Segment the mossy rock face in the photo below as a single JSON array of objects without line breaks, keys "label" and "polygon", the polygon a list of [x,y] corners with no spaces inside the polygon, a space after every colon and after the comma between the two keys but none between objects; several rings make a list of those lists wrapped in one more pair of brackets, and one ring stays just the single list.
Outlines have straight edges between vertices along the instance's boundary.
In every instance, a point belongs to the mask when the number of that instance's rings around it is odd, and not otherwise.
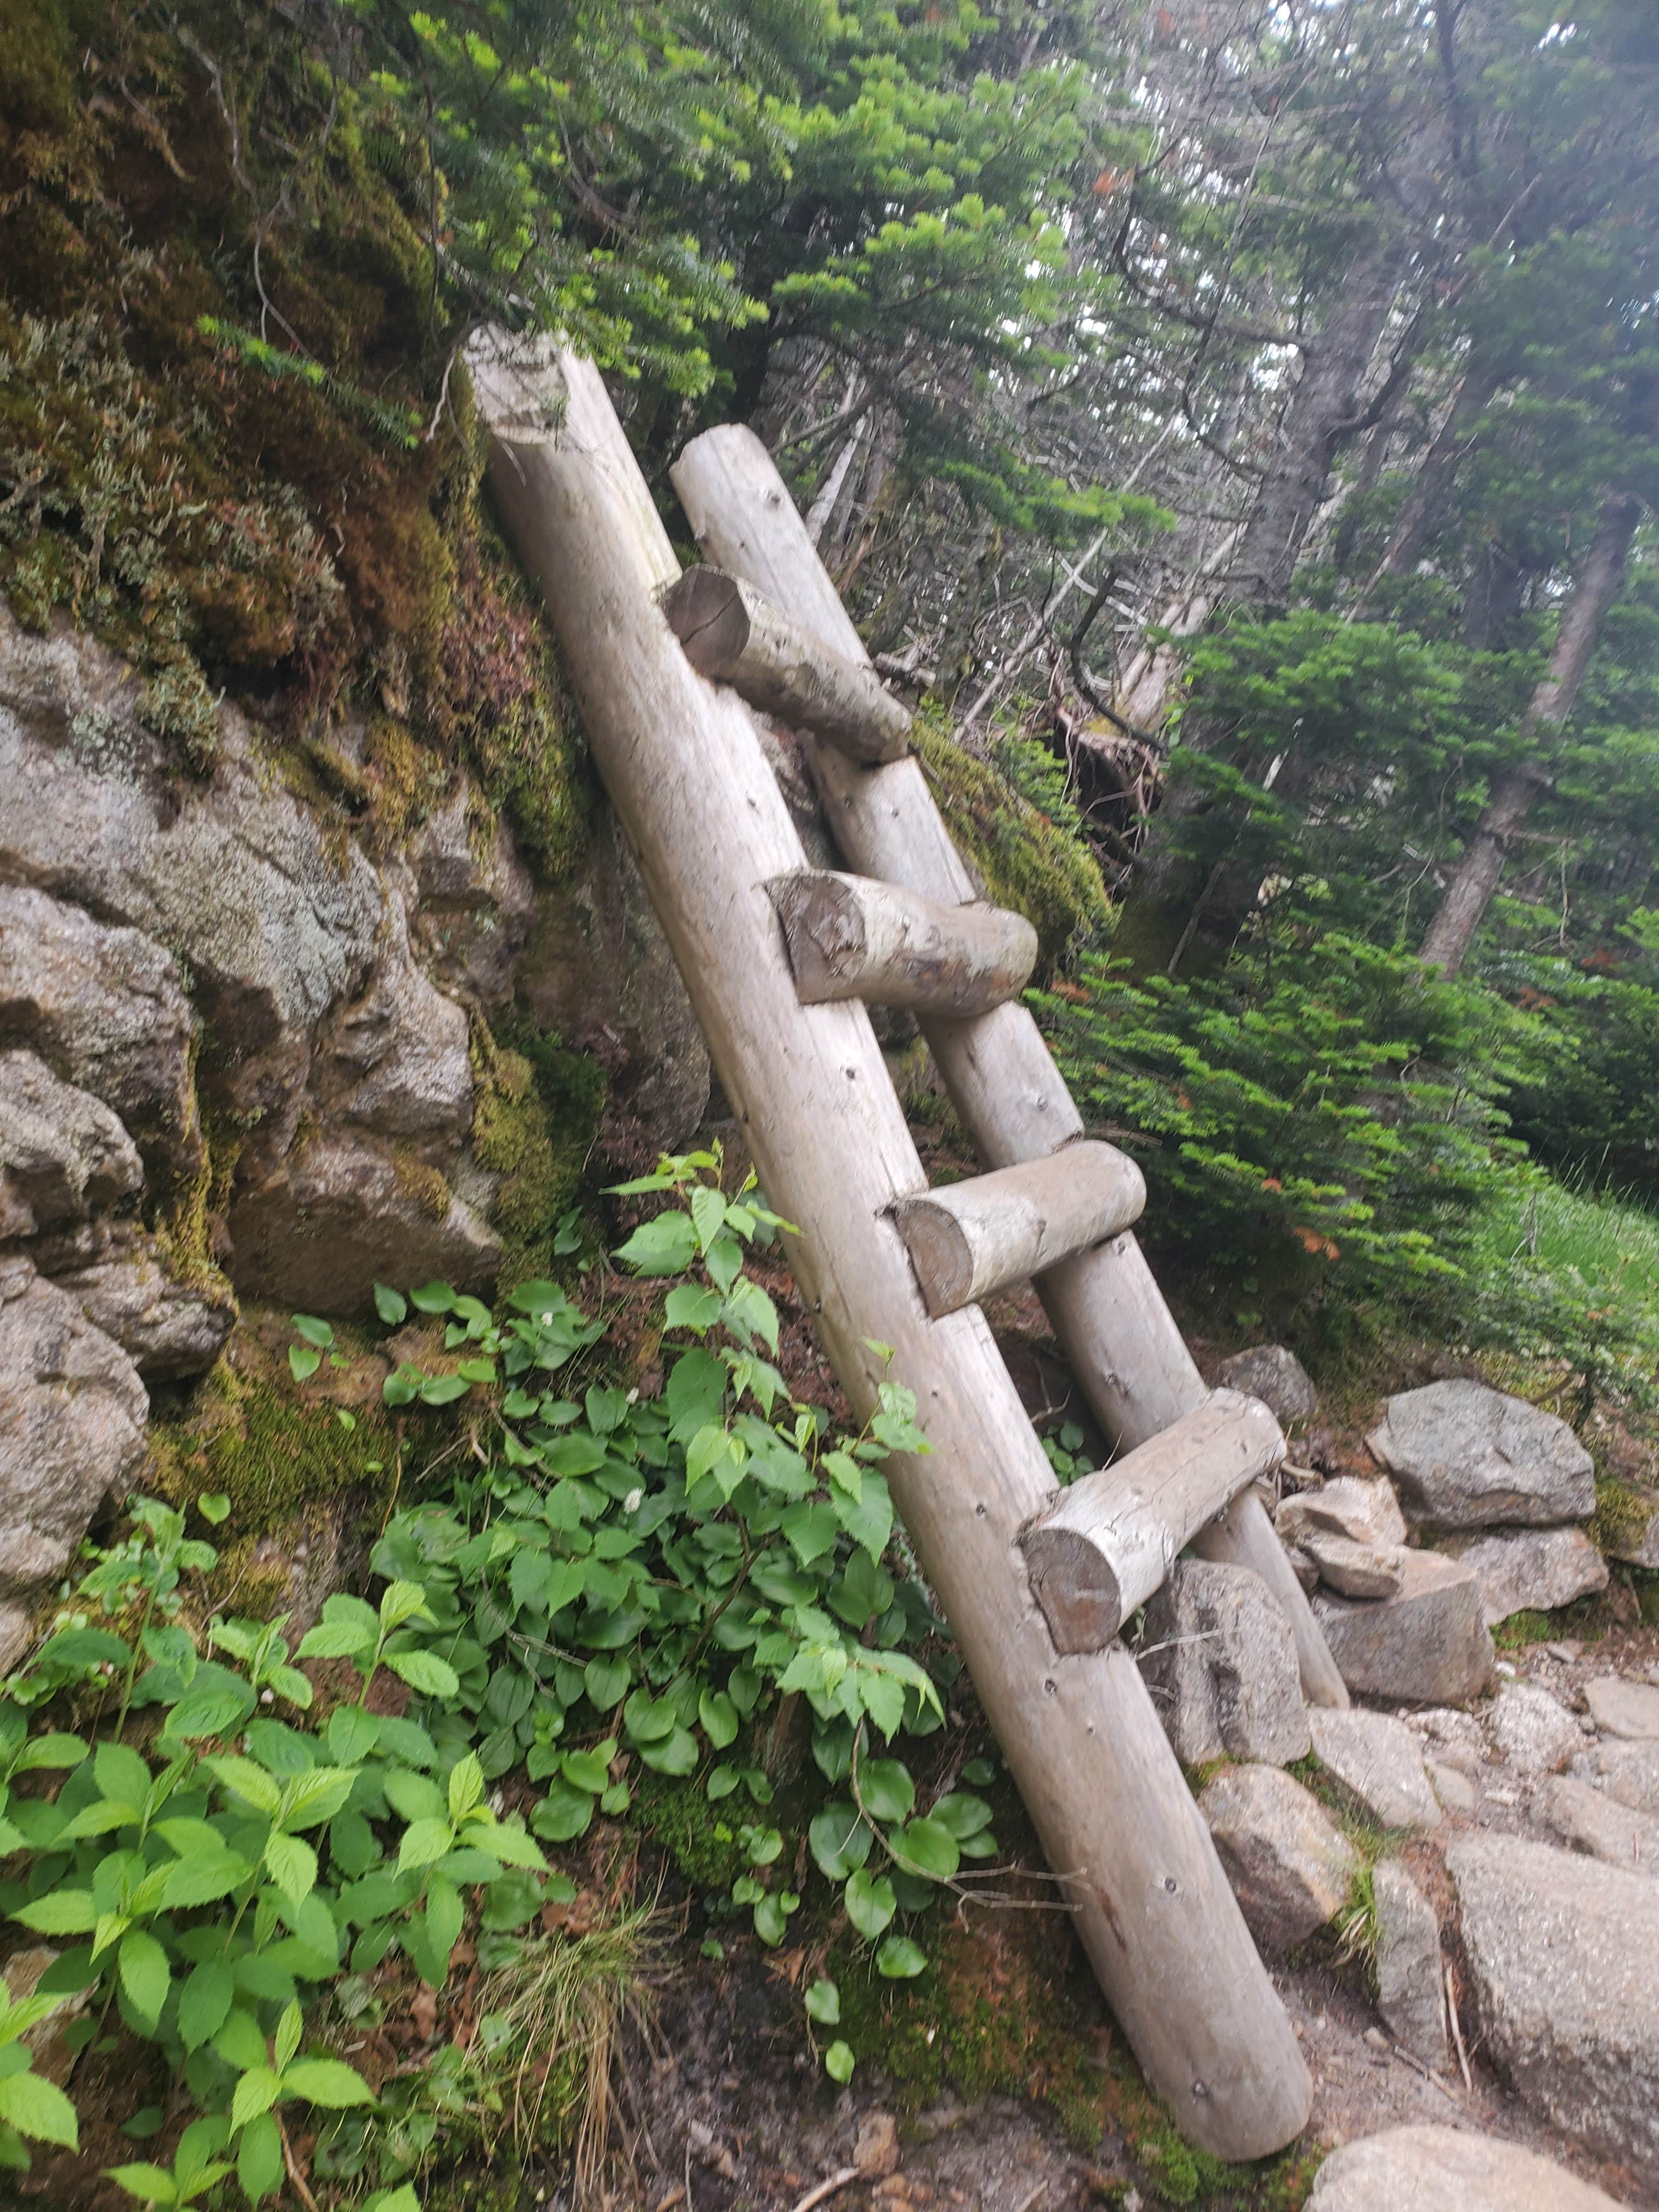
[{"label": "mossy rock face", "polygon": [[1110,922],[1110,908],[1094,856],[1072,825],[1056,821],[1024,795],[1004,769],[965,750],[936,722],[919,715],[913,725],[913,741],[938,805],[961,852],[977,872],[992,902],[1024,915],[1038,933],[1037,982],[1048,981],[1077,949],[1103,934]]},{"label": "mossy rock face", "polygon": [[548,1273],[553,1259],[553,1240],[561,1218],[578,1200],[606,1096],[605,1074],[595,1059],[564,1049],[556,1036],[543,1036],[526,1023],[509,1025],[510,1047],[483,1032],[474,1059],[478,1084],[472,1132],[472,1147],[479,1164],[501,1177],[490,1217],[505,1249],[501,1278],[506,1284]]},{"label": "mossy rock face", "polygon": [[[253,1546],[275,1533],[302,1540],[304,1522],[319,1509],[374,1516],[375,1526],[397,1484],[399,1439],[380,1401],[380,1383],[386,1364],[348,1328],[338,1328],[336,1339],[349,1367],[322,1370],[318,1382],[299,1391],[288,1376],[285,1348],[293,1334],[285,1316],[247,1313],[229,1351],[196,1389],[187,1410],[176,1419],[151,1424],[155,1487],[172,1503],[186,1505],[204,1492],[226,1494],[231,1501],[221,1573],[235,1545]],[[235,1600],[238,1611],[252,1612],[244,1589]]]},{"label": "mossy rock face", "polygon": [[[0,305],[0,585],[20,622],[42,630],[60,615],[124,653],[141,671],[146,720],[194,773],[212,766],[219,690],[255,702],[273,738],[374,837],[404,836],[467,756],[545,872],[567,871],[585,843],[591,787],[544,628],[479,496],[482,451],[463,376],[452,375],[444,409],[433,412],[444,361],[429,324],[431,189],[422,157],[369,86],[323,99],[280,17],[210,0],[185,9],[185,37],[122,0],[0,0],[0,206],[5,207]],[[328,728],[340,715],[384,717],[359,763],[330,745]],[[234,146],[200,56],[210,58],[235,105],[240,146]]]}]

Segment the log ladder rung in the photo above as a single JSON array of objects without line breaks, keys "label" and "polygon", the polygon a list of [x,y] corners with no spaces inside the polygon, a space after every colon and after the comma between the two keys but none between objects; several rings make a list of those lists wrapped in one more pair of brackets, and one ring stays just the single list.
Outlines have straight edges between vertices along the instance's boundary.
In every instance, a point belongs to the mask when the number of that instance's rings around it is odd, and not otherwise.
[{"label": "log ladder rung", "polygon": [[701,565],[688,571],[662,596],[662,609],[692,665],[708,678],[729,684],[748,703],[822,736],[856,762],[872,763],[900,760],[909,751],[910,715],[886,690],[868,665],[850,659],[791,618],[748,583],[716,568]]},{"label": "log ladder rung", "polygon": [[936,1318],[980,1303],[998,1290],[1030,1279],[1128,1228],[1143,1212],[1146,1192],[1141,1171],[1127,1156],[1105,1142],[1079,1139],[1052,1155],[896,1200],[890,1209],[904,1239],[928,1313]]},{"label": "log ladder rung", "polygon": [[1285,1456],[1285,1443],[1274,1416],[1261,1401],[1224,1388],[1215,1390],[1205,1403],[1108,1467],[1086,1474],[1059,1493],[1054,1504],[1021,1532],[1019,1540],[1032,1588],[1059,1653],[1073,1654],[1105,1649],[1134,1611],[1161,1587],[1179,1551],[1252,1482],[1276,1468]]},{"label": "log ladder rung", "polygon": [[982,903],[951,907],[869,878],[810,868],[774,879],[767,887],[781,922],[799,999],[807,1005],[854,999],[877,1006],[960,1018],[978,1015],[1018,995],[1030,976],[1037,953],[1037,934],[1025,917]]}]

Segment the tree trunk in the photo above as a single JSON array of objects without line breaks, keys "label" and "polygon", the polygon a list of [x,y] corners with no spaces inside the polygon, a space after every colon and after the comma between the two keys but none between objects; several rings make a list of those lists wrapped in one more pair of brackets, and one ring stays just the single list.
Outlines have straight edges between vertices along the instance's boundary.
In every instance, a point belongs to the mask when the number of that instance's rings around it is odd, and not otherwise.
[{"label": "tree trunk", "polygon": [[[1324,501],[1328,475],[1340,443],[1359,425],[1361,388],[1397,295],[1408,254],[1396,237],[1374,235],[1321,332],[1307,349],[1303,372],[1285,411],[1275,460],[1261,486],[1231,564],[1230,594],[1268,610],[1282,605],[1310,526]],[[1166,969],[1193,940],[1192,921],[1206,890],[1206,875],[1180,847],[1177,825],[1204,803],[1191,786],[1171,793],[1150,827],[1137,863],[1114,945],[1140,975]],[[1206,901],[1198,922],[1207,947],[1224,949],[1237,932],[1238,898]],[[1198,723],[1184,732],[1183,743],[1197,751],[1209,750],[1220,735]]]},{"label": "tree trunk", "polygon": [[1501,773],[1493,784],[1491,798],[1448,884],[1438,912],[1421,945],[1419,957],[1448,977],[1459,970],[1500,880],[1510,843],[1523,829],[1537,792],[1547,783],[1547,750],[1568,719],[1613,603],[1621,586],[1642,504],[1633,495],[1615,490],[1604,501],[1598,531],[1567,599],[1546,676],[1534,693],[1521,726],[1521,741],[1534,747],[1534,757]]},{"label": "tree trunk", "polygon": [[1366,585],[1355,610],[1355,619],[1372,618],[1376,589],[1385,577],[1405,574],[1415,567],[1424,546],[1444,510],[1460,468],[1474,440],[1474,426],[1491,404],[1500,381],[1496,368],[1482,363],[1470,364],[1418,473],[1416,483],[1395,523],[1380,562]]}]

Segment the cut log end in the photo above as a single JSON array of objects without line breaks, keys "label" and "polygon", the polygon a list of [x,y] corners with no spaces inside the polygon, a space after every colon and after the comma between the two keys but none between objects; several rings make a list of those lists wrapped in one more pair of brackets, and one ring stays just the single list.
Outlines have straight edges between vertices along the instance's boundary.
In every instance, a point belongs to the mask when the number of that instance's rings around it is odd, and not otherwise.
[{"label": "cut log end", "polygon": [[1059,1654],[1101,1650],[1162,1583],[1179,1552],[1255,1480],[1281,1462],[1285,1447],[1277,1421],[1261,1401],[1223,1388],[1192,1412],[1110,1467],[1082,1477],[1019,1533],[1030,1585]]},{"label": "cut log end", "polygon": [[910,715],[885,690],[863,655],[851,659],[784,613],[747,581],[718,568],[704,566],[690,571],[661,594],[662,611],[691,665],[707,678],[730,684],[750,704],[824,738],[859,763],[880,763],[903,758],[909,750]]},{"label": "cut log end", "polygon": [[1031,1279],[1124,1230],[1139,1216],[1145,1203],[1145,1181],[1134,1162],[1107,1144],[1083,1139],[1050,1156],[897,1200],[891,1209],[906,1243],[928,1314],[939,1318],[1018,1282]]},{"label": "cut log end", "polygon": [[1119,1634],[1125,1615],[1123,1587],[1109,1560],[1087,1539],[1074,1530],[1048,1528],[1039,1523],[1019,1538],[1030,1587],[1046,1620],[1057,1655],[1072,1656],[1102,1650]]},{"label": "cut log end", "polygon": [[860,998],[867,1004],[965,1018],[977,1016],[1017,996],[1032,972],[1037,949],[1036,933],[1023,916],[988,906],[949,907],[871,879],[822,870],[806,870],[772,880],[767,887],[781,920],[799,998],[805,1005]]},{"label": "cut log end", "polygon": [[701,565],[688,571],[662,596],[662,610],[692,665],[711,679],[720,680],[738,664],[749,639],[750,626],[747,607],[737,580],[717,569]]}]

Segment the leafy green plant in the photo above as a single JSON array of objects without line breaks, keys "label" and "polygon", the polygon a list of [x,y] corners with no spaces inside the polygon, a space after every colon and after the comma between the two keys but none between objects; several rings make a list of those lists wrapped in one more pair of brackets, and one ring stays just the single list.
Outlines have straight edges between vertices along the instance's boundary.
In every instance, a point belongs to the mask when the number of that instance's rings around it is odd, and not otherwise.
[{"label": "leafy green plant", "polygon": [[[442,1328],[444,1368],[404,1363],[383,1383],[388,1404],[461,1407],[477,1449],[465,1471],[392,1516],[371,1556],[379,1597],[337,1592],[293,1648],[285,1616],[259,1622],[207,1609],[214,1547],[189,1535],[185,1510],[137,1499],[129,1535],[100,1550],[0,1705],[0,1913],[63,1947],[33,1996],[7,2018],[12,2041],[66,1997],[78,2001],[64,2037],[76,2054],[120,2031],[155,2048],[197,2112],[168,2165],[140,2161],[112,2170],[127,2193],[154,2205],[191,2204],[227,2188],[257,2203],[295,2169],[289,2108],[305,2112],[319,2172],[380,2182],[394,2212],[449,2114],[525,2113],[528,2075],[570,2040],[558,1940],[526,1932],[543,1908],[577,1895],[544,1853],[629,1810],[642,1772],[695,1790],[742,1869],[710,1911],[745,1915],[762,1943],[778,1944],[803,1901],[793,1869],[814,1867],[890,1979],[927,1969],[908,1919],[994,1849],[985,1801],[949,1786],[924,1805],[897,1740],[938,1729],[953,1663],[924,1593],[896,1559],[885,1459],[927,1449],[909,1394],[890,1377],[862,1429],[841,1435],[789,1395],[777,1368],[778,1315],[744,1265],[746,1245],[781,1226],[754,1192],[722,1193],[714,1154],[690,1154],[623,1188],[672,1200],[622,1244],[623,1264],[662,1285],[665,1380],[659,1397],[570,1376],[605,1331],[553,1282],[523,1285],[497,1313],[439,1283],[376,1293],[389,1327],[416,1310]],[[356,2069],[305,2034],[374,2005],[368,1978],[396,1954],[439,1990],[467,1926],[493,1995],[476,2040],[379,2097]],[[757,1747],[763,1720],[799,1696],[811,1714],[811,1757],[832,1798],[793,1839],[769,1814],[774,1788]],[[0,2062],[0,2142],[15,2164],[36,2139],[73,2142],[74,2101],[31,2074],[25,2057]],[[330,1324],[298,1316],[291,1367],[301,1387],[337,1352]],[[92,1715],[91,1737],[46,1725],[46,1708],[65,1697]],[[853,2053],[838,2038],[823,2053],[833,2079],[848,2078]],[[387,1683],[409,1698],[406,1712],[378,1711]],[[227,1504],[207,1495],[191,1508],[213,1525]],[[822,1990],[808,2018],[830,2026]]]}]

